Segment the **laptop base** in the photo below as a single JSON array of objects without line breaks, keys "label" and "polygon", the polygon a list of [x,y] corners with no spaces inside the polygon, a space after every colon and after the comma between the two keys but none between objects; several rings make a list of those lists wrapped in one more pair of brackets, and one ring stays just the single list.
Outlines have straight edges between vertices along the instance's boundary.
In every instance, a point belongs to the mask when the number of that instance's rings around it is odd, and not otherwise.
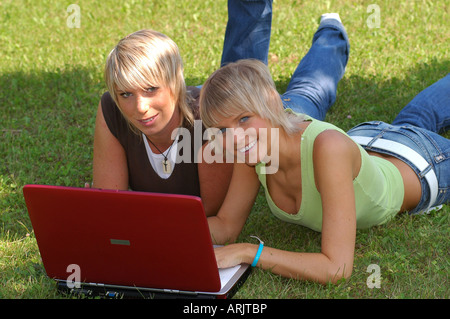
[{"label": "laptop base", "polygon": [[[244,274],[240,278],[238,282],[228,291],[223,295],[219,295],[212,293],[195,292],[159,289],[154,289],[135,287],[118,286],[110,285],[78,283],[78,287],[69,287],[66,281],[61,280],[57,280],[57,289],[61,294],[77,298],[88,298],[111,299],[231,299],[247,279],[251,271],[251,267],[248,267]],[[72,281],[71,286],[75,284]]]}]

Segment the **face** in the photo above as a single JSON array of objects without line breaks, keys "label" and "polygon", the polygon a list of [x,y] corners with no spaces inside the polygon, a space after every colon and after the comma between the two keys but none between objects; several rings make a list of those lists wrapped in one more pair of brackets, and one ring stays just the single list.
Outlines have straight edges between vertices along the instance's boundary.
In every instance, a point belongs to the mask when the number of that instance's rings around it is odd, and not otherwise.
[{"label": "face", "polygon": [[267,154],[270,154],[273,144],[272,142],[273,130],[279,130],[271,126],[269,121],[264,119],[257,115],[248,112],[244,112],[236,116],[221,119],[215,127],[219,128],[222,134],[222,138],[221,142],[226,152],[231,153],[238,162],[245,162],[248,166],[253,166],[267,158]]},{"label": "face", "polygon": [[144,90],[138,89],[127,91],[118,91],[118,101],[121,109],[126,118],[139,130],[149,137],[158,137],[162,138],[168,134],[169,138],[172,132],[179,124],[179,112],[176,112],[176,108],[173,97],[169,88],[165,87],[149,87]]}]

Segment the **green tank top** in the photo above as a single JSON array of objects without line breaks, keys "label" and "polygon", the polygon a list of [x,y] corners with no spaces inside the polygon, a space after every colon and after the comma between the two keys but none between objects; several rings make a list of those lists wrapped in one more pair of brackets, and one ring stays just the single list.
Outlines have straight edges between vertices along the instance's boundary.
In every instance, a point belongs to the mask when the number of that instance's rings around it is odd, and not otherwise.
[{"label": "green tank top", "polygon": [[[399,171],[390,161],[374,156],[370,156],[362,147],[358,145],[361,155],[361,166],[359,174],[353,181],[355,194],[357,228],[362,229],[385,223],[399,212],[403,201],[404,193],[404,187],[402,177]],[[301,146],[302,201],[298,214],[289,214],[278,208],[272,200],[267,188],[265,169],[265,163],[259,163],[256,168],[259,179],[265,190],[266,199],[269,207],[273,214],[283,221],[299,224],[320,232],[322,228],[322,208],[321,197],[315,185],[313,162],[313,147],[316,137],[325,130],[336,130],[348,136],[344,131],[331,124],[307,117],[311,122],[302,135]]]}]

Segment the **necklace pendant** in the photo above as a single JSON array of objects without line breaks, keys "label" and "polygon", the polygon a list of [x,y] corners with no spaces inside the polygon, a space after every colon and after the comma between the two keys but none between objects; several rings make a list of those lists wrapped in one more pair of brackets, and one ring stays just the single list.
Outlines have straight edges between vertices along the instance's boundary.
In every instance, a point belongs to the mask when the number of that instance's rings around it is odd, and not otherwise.
[{"label": "necklace pendant", "polygon": [[171,173],[171,166],[170,162],[166,159],[165,158],[162,162],[163,166],[162,169],[163,167],[163,172],[167,174]]}]

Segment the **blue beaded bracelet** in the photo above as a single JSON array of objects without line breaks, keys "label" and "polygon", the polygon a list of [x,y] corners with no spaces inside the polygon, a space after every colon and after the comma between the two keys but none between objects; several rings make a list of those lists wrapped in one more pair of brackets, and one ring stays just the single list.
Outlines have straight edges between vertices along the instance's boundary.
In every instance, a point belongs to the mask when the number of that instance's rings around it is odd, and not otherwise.
[{"label": "blue beaded bracelet", "polygon": [[255,267],[258,262],[264,246],[264,242],[256,236],[250,236],[250,237],[258,239],[260,243],[259,246],[258,250],[253,261],[251,265],[253,267]]}]

